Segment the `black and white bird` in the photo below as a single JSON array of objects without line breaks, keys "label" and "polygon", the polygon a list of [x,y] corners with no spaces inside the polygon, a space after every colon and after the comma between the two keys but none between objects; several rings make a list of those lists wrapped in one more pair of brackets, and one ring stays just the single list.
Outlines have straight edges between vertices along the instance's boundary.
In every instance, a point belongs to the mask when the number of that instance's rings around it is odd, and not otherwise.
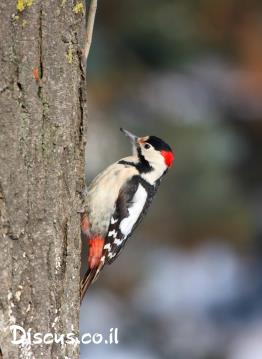
[{"label": "black and white bird", "polygon": [[138,137],[126,130],[120,129],[131,141],[133,148],[133,155],[122,159],[113,164],[108,167],[95,178],[85,192],[85,212],[82,216],[81,223],[82,232],[89,239],[88,269],[81,283],[80,293],[82,301],[86,291],[90,285],[95,280],[105,264],[111,264],[117,257],[125,245],[128,239],[145,215],[159,186],[161,180],[171,166],[174,159],[174,155],[169,145],[159,138],[154,136]]}]

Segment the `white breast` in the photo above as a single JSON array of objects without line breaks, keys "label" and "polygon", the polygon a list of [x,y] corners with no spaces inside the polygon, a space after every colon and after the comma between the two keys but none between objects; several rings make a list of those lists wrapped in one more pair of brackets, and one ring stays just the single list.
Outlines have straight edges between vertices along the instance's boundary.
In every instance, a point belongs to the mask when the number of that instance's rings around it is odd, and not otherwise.
[{"label": "white breast", "polygon": [[111,217],[114,211],[116,200],[118,196],[120,188],[131,178],[138,173],[135,167],[127,167],[121,164],[115,163],[109,167],[95,178],[90,185],[87,191],[85,201],[87,205],[89,220],[91,228],[91,232],[98,234],[105,235],[108,229]]},{"label": "white breast", "polygon": [[120,225],[120,229],[123,234],[125,238],[129,235],[132,230],[133,227],[137,221],[143,209],[147,199],[147,193],[144,187],[140,184],[139,184],[132,201],[133,202],[132,206],[128,209],[129,215],[121,221]]}]

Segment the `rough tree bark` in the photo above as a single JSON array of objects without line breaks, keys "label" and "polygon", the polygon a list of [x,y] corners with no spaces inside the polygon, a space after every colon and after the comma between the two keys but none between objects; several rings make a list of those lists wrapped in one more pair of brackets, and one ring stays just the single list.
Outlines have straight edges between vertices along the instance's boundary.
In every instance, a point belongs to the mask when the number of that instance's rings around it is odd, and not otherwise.
[{"label": "rough tree bark", "polygon": [[1,111],[0,134],[0,303],[0,345],[3,358],[77,358],[79,349],[71,344],[11,345],[10,325],[15,324],[22,326],[26,330],[32,327],[32,332],[65,334],[72,332],[78,336],[80,248],[80,228],[78,211],[81,207],[80,198],[84,175],[84,140],[86,109],[83,93],[83,73],[81,67],[81,56],[82,30],[84,25],[83,4],[71,0],[13,0],[0,2],[0,107]]}]

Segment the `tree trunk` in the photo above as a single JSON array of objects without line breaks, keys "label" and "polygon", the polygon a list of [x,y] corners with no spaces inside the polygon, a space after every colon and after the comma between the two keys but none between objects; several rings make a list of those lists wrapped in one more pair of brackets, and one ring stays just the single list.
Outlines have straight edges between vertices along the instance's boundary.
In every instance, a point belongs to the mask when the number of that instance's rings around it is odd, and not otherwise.
[{"label": "tree trunk", "polygon": [[66,344],[32,344],[32,340],[18,345],[12,344],[10,325],[16,324],[32,332],[59,334],[73,333],[78,337],[79,305],[80,237],[80,224],[78,211],[81,205],[80,197],[84,176],[84,137],[86,106],[83,96],[83,75],[80,63],[80,52],[84,19],[81,5],[76,8],[73,0],[18,0],[0,2],[0,48],[0,106],[1,110],[0,137],[0,319],[0,348],[4,359],[21,358],[77,358],[79,350],[78,345]]}]

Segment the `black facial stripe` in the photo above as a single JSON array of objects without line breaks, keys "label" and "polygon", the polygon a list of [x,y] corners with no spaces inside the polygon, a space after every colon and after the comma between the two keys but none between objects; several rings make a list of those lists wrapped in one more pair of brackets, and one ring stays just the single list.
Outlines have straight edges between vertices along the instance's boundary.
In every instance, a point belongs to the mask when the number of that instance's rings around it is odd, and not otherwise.
[{"label": "black facial stripe", "polygon": [[140,173],[147,173],[152,171],[153,169],[149,163],[142,154],[141,149],[140,147],[137,147],[137,151],[139,159],[139,162],[136,167]]},{"label": "black facial stripe", "polygon": [[119,162],[118,160],[118,164],[128,165],[131,166],[136,167],[136,164],[132,162],[129,162],[124,160],[120,160]]},{"label": "black facial stripe", "polygon": [[122,160],[117,163],[121,164],[128,165],[135,167],[139,172],[140,173],[147,173],[152,171],[153,169],[150,165],[149,163],[142,154],[141,151],[141,150],[138,146],[137,150],[139,161],[138,163],[130,162],[123,160]]},{"label": "black facial stripe", "polygon": [[171,151],[172,153],[171,147],[161,139],[155,136],[150,136],[146,142],[152,145],[156,150],[161,151],[161,150],[166,151]]}]

